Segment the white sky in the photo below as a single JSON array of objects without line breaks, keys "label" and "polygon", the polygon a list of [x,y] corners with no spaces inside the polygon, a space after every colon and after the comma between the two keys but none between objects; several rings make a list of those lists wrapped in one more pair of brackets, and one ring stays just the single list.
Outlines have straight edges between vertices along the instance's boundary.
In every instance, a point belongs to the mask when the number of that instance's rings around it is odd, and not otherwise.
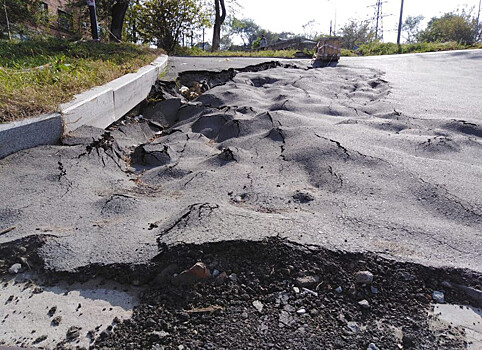
[{"label": "white sky", "polygon": [[[351,18],[364,19],[374,17],[375,7],[367,7],[375,4],[377,0],[298,0],[294,1],[268,0],[237,0],[242,7],[237,15],[238,18],[250,18],[264,29],[276,32],[288,31],[298,34],[303,34],[303,25],[314,19],[317,23],[313,31],[329,34],[330,20],[335,20],[335,7],[337,27],[338,29]],[[422,15],[426,18],[421,28],[425,27],[426,22],[431,18],[464,6],[475,7],[474,14],[478,11],[479,0],[404,0],[404,18],[408,15]],[[396,41],[396,29],[399,17],[401,0],[387,0],[383,5],[383,14],[392,16],[385,17],[383,21],[384,37],[385,42]]]}]

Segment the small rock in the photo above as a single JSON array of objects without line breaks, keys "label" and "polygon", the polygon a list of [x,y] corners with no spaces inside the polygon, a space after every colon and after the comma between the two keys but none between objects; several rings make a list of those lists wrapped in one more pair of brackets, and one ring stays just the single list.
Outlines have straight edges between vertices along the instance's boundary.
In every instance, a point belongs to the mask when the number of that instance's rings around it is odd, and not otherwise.
[{"label": "small rock", "polygon": [[221,273],[216,277],[215,282],[217,285],[221,285],[225,281],[228,276],[227,276],[226,272],[223,272]]},{"label": "small rock", "polygon": [[340,294],[344,291],[343,290],[341,286],[338,287],[334,290],[339,294]]},{"label": "small rock", "polygon": [[375,287],[371,286],[371,290],[372,294],[378,294],[378,289]]},{"label": "small rock", "polygon": [[319,276],[313,275],[314,276],[310,276],[298,277],[295,281],[295,285],[301,288],[307,288],[316,286],[319,282],[320,280]]},{"label": "small rock", "polygon": [[234,282],[237,282],[238,280],[238,278],[236,274],[234,273],[233,273],[229,275],[229,279]]},{"label": "small rock", "polygon": [[460,285],[457,286],[464,291],[469,297],[479,302],[482,302],[482,291],[478,289],[471,287]]},{"label": "small rock", "polygon": [[40,294],[44,292],[43,288],[37,286],[37,287],[34,288],[32,292],[34,294]]},{"label": "small rock", "polygon": [[53,326],[57,326],[61,323],[62,317],[63,316],[55,316],[57,317],[53,318],[51,323]]},{"label": "small rock", "polygon": [[310,294],[316,297],[318,297],[318,293],[307,288],[302,288],[303,292],[306,293]]},{"label": "small rock", "polygon": [[366,300],[361,300],[363,301],[359,301],[358,303],[362,308],[366,309],[370,308],[370,305],[368,301]]},{"label": "small rock", "polygon": [[316,316],[320,315],[319,314],[319,311],[315,309],[311,309],[313,310],[310,310],[310,315],[315,317]]},{"label": "small rock", "polygon": [[449,288],[453,288],[452,284],[451,283],[447,281],[444,281],[440,284],[444,287]]},{"label": "small rock", "polygon": [[151,333],[149,336],[150,340],[154,342],[160,341],[170,335],[168,334],[170,333],[163,331],[153,331],[155,332],[151,332]]},{"label": "small rock", "polygon": [[379,350],[379,349],[374,343],[370,343],[367,348],[367,350]]},{"label": "small rock", "polygon": [[289,304],[286,304],[283,308],[283,310],[290,313],[294,313],[296,310],[296,308]]},{"label": "small rock", "polygon": [[18,274],[22,269],[22,265],[19,263],[15,263],[17,264],[13,264],[8,270],[9,273],[13,275],[14,274]]},{"label": "small rock", "polygon": [[220,271],[216,269],[214,269],[212,275],[214,278],[218,276],[219,274],[220,276]]},{"label": "small rock", "polygon": [[244,310],[241,314],[241,316],[243,319],[247,319],[249,316],[247,312],[245,311]]},{"label": "small rock", "polygon": [[279,326],[282,327],[286,326],[290,326],[294,321],[293,317],[287,312],[286,311],[282,311],[280,312],[279,321]]},{"label": "small rock", "polygon": [[76,339],[80,336],[80,333],[81,327],[73,326],[71,326],[68,330],[66,335],[67,341],[72,341]]},{"label": "small rock", "polygon": [[263,303],[257,300],[254,300],[256,301],[252,301],[254,302],[252,303],[254,307],[255,307],[257,311],[261,313],[263,309],[264,306]]},{"label": "small rock", "polygon": [[190,90],[188,87],[184,86],[182,86],[179,90],[179,91],[182,95],[186,95],[189,94]]},{"label": "small rock", "polygon": [[294,288],[293,286],[293,290],[295,294],[299,294],[300,293],[300,289],[299,288],[295,286]]},{"label": "small rock", "polygon": [[298,310],[295,312],[299,315],[303,315],[306,314],[306,309],[302,308]]},{"label": "small rock", "polygon": [[433,300],[437,303],[442,304],[445,302],[444,297],[444,293],[440,291],[434,291],[432,295]]},{"label": "small rock", "polygon": [[367,271],[360,271],[356,273],[356,283],[361,284],[371,284],[373,281],[374,276],[373,275],[371,272]]},{"label": "small rock", "polygon": [[58,307],[54,306],[51,308],[50,309],[47,314],[48,314],[49,317],[52,317],[56,312],[57,308]]},{"label": "small rock", "polygon": [[46,340],[47,339],[47,335],[43,335],[34,340],[33,344],[37,344]]},{"label": "small rock", "polygon": [[347,327],[351,330],[350,331],[356,334],[358,333],[360,329],[358,324],[355,322],[353,322],[351,321],[347,323]]},{"label": "small rock", "polygon": [[198,262],[189,269],[182,272],[176,276],[172,278],[172,284],[177,286],[184,285],[190,285],[205,279],[209,278],[211,275],[208,269],[204,263]]},{"label": "small rock", "polygon": [[348,294],[352,296],[355,296],[356,294],[356,288],[354,284],[351,284],[349,289],[348,290]]}]

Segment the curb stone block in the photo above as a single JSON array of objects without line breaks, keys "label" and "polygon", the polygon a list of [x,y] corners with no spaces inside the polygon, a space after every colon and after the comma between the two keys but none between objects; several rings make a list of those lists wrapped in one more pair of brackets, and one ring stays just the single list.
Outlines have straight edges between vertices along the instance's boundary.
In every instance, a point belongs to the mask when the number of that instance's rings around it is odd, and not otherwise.
[{"label": "curb stone block", "polygon": [[53,113],[30,119],[4,124],[0,124],[0,159],[21,150],[34,147],[41,145],[58,144],[63,132],[62,118],[60,113]]},{"label": "curb stone block", "polygon": [[73,100],[59,106],[60,113],[55,113],[11,123],[0,124],[0,159],[18,151],[42,145],[53,144],[58,144],[64,135],[84,125],[101,128],[105,128],[123,116],[147,97],[159,74],[167,65],[168,56],[164,55],[159,57],[150,64],[140,68],[137,72],[125,75],[100,87],[96,87],[75,96]]},{"label": "curb stone block", "polygon": [[115,116],[114,95],[112,89],[105,86],[97,87],[75,96],[74,100],[70,102],[60,105],[60,111],[64,120],[64,134],[74,130],[83,125],[93,126],[101,128],[104,128],[111,124],[116,120]]}]

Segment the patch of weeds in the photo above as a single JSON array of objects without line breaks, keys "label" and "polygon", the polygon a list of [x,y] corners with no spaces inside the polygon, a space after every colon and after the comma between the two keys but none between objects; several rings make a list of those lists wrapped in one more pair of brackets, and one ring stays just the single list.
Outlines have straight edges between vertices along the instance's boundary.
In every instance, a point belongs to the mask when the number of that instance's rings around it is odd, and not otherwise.
[{"label": "patch of weeds", "polygon": [[34,41],[0,41],[0,123],[56,111],[59,104],[69,101],[76,94],[95,86],[103,84],[128,73],[134,72],[141,67],[151,62],[159,55],[161,51],[131,44],[98,43],[92,42],[75,42],[63,40],[51,39]]}]

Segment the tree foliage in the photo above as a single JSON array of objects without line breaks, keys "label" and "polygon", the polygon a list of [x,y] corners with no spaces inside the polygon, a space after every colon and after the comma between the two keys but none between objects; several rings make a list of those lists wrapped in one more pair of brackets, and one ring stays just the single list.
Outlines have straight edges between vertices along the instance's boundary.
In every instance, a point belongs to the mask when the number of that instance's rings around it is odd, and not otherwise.
[{"label": "tree foliage", "polygon": [[257,36],[261,29],[259,25],[258,25],[251,19],[238,19],[234,17],[230,22],[228,31],[230,36],[236,35],[240,37],[243,42],[244,46],[247,47],[251,45],[254,40],[256,40]]},{"label": "tree foliage", "polygon": [[474,42],[475,32],[475,20],[471,17],[470,12],[463,10],[454,12],[447,13],[440,17],[435,17],[430,20],[426,29],[419,34],[418,38],[420,41],[431,42],[444,42],[455,41],[464,44],[471,44]]},{"label": "tree foliage", "polygon": [[170,54],[174,51],[183,33],[188,33],[199,28],[206,23],[207,17],[199,2],[192,0],[147,0],[139,9],[139,20],[138,27],[139,33],[144,42],[155,43],[157,47],[162,48]]},{"label": "tree foliage", "polygon": [[28,31],[28,27],[34,27],[41,23],[43,18],[40,7],[40,1],[34,0],[1,0],[0,5],[0,38],[4,37],[8,37],[12,34],[19,34],[21,35]]},{"label": "tree foliage", "polygon": [[417,42],[420,29],[419,30],[420,23],[424,20],[424,16],[420,15],[418,16],[408,16],[405,20],[402,25],[402,30],[405,34],[405,38],[407,43],[413,43]]},{"label": "tree foliage", "polygon": [[354,19],[350,19],[339,31],[342,37],[342,48],[349,49],[353,49],[362,45],[373,41],[375,37],[375,34],[369,22],[367,21],[358,21]]}]

